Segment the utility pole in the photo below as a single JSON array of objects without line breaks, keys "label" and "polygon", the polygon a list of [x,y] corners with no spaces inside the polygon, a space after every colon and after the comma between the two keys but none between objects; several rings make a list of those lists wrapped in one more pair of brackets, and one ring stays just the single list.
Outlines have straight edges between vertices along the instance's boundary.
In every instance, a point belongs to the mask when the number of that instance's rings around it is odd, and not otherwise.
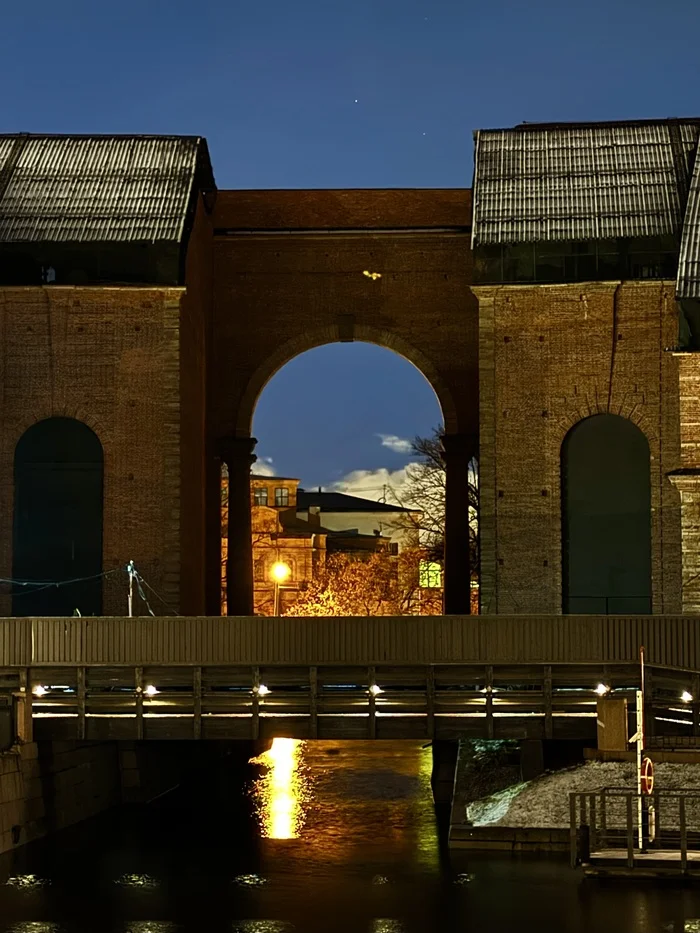
[{"label": "utility pole", "polygon": [[133,588],[136,571],[133,560],[130,560],[127,565],[126,570],[129,576],[128,595],[128,617],[133,618]]}]

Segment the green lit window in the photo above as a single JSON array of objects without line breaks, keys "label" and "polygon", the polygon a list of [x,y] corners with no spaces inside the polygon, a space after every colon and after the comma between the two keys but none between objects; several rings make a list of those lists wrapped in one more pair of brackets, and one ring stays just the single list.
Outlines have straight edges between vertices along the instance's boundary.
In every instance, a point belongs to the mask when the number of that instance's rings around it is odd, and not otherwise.
[{"label": "green lit window", "polygon": [[440,563],[433,561],[421,560],[419,567],[419,584],[421,588],[440,588],[442,585],[442,568]]},{"label": "green lit window", "polygon": [[275,506],[280,507],[285,507],[289,505],[289,489],[285,487],[279,487],[275,489]]},{"label": "green lit window", "polygon": [[268,503],[268,491],[266,487],[259,487],[254,489],[254,504],[257,506],[266,506]]}]

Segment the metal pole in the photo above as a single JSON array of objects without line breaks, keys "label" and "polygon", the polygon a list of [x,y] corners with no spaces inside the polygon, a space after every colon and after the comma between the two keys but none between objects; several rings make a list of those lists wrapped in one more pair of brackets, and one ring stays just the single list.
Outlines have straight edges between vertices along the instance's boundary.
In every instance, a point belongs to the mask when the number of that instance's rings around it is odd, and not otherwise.
[{"label": "metal pole", "polygon": [[133,618],[133,585],[135,569],[133,560],[130,560],[126,569],[129,576],[128,599],[128,617]]},{"label": "metal pole", "polygon": [[641,771],[643,740],[643,692],[639,689],[636,693],[636,757],[637,779],[637,807],[638,829],[638,841],[639,849],[643,850],[643,837],[642,814],[643,810],[641,776]]},{"label": "metal pole", "polygon": [[280,614],[280,588],[279,583],[275,581],[274,586],[274,600],[273,615],[277,618]]},{"label": "metal pole", "polygon": [[643,646],[640,646],[640,690],[637,695],[637,731],[638,735],[637,748],[637,789],[638,799],[637,806],[638,828],[638,840],[640,852],[644,848],[643,825],[643,808],[641,778],[641,766],[645,741],[644,728],[644,697],[645,675],[645,651]]}]

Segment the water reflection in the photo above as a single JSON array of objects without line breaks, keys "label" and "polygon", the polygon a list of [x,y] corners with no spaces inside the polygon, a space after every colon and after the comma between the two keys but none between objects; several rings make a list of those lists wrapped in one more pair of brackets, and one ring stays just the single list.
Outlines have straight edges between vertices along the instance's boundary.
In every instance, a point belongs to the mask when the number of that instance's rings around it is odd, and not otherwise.
[{"label": "water reflection", "polygon": [[150,875],[141,873],[127,873],[116,879],[115,884],[123,887],[147,889],[152,889],[158,887],[158,881]]},{"label": "water reflection", "polygon": [[125,927],[124,933],[174,933],[178,929],[177,924],[167,921],[151,921],[135,920],[127,923]]},{"label": "water reflection", "polygon": [[41,878],[34,874],[22,874],[9,877],[5,883],[9,886],[27,890],[31,890],[43,887],[50,883],[47,879]]},{"label": "water reflection", "polygon": [[246,920],[234,922],[233,933],[292,933],[294,927],[290,924],[284,921],[274,920]]},{"label": "water reflection", "polygon": [[305,820],[305,806],[309,797],[308,779],[304,773],[302,753],[304,744],[301,740],[286,738],[275,738],[270,749],[249,763],[265,766],[265,772],[253,785],[253,796],[257,815],[261,825],[261,834],[264,838],[279,839],[293,839],[298,837]]},{"label": "water reflection", "polygon": [[58,924],[48,921],[22,921],[15,924],[9,928],[8,933],[60,933],[61,928]]}]

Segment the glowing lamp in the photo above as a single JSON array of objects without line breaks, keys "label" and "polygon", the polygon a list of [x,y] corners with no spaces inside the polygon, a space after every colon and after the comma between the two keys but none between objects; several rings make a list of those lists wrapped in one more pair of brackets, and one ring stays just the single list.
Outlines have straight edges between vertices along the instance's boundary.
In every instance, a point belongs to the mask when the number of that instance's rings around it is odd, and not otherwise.
[{"label": "glowing lamp", "polygon": [[148,684],[144,689],[144,694],[149,697],[152,697],[158,694],[158,690],[153,684]]},{"label": "glowing lamp", "polygon": [[269,694],[270,690],[267,686],[263,684],[259,684],[253,688],[253,692],[259,697],[262,697]]},{"label": "glowing lamp", "polygon": [[689,703],[693,701],[693,696],[686,690],[684,690],[681,696],[681,700],[686,703]]},{"label": "glowing lamp", "polygon": [[610,688],[607,684],[599,683],[595,689],[596,695],[603,696],[610,692]]},{"label": "glowing lamp", "polygon": [[42,697],[48,692],[46,687],[42,685],[35,685],[32,690],[33,695],[37,697]]},{"label": "glowing lamp", "polygon": [[372,696],[376,697],[384,692],[381,687],[376,684],[371,684],[369,688],[369,692]]},{"label": "glowing lamp", "polygon": [[279,561],[272,565],[271,570],[271,575],[274,581],[280,584],[285,582],[289,577],[291,573],[290,567],[286,563]]}]

